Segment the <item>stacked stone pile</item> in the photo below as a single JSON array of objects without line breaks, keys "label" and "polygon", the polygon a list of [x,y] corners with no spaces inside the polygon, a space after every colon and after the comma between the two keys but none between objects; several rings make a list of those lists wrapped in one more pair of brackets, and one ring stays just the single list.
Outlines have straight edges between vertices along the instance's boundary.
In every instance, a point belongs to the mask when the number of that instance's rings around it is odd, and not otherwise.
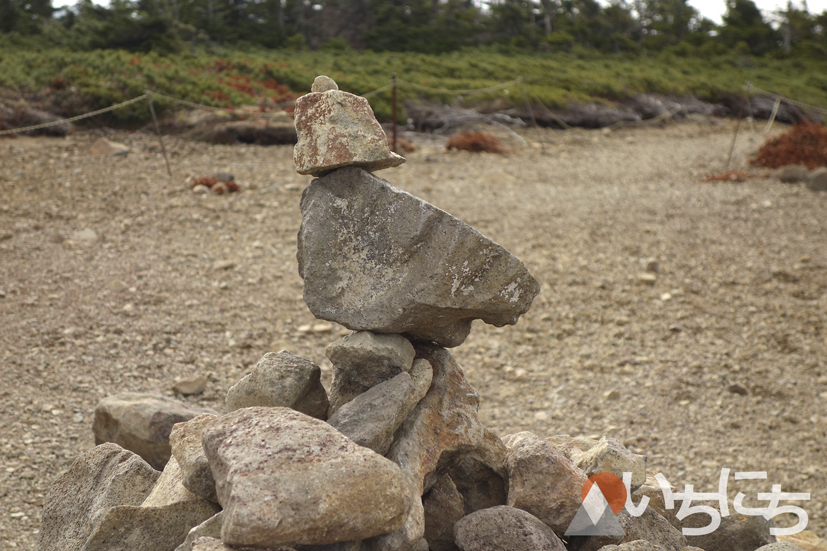
[{"label": "stacked stone pile", "polygon": [[[689,549],[673,511],[666,509],[642,458],[610,438],[595,440],[562,436],[543,438],[524,432],[500,438],[485,428],[478,417],[479,396],[448,349],[463,343],[475,318],[499,326],[516,323],[539,291],[539,284],[517,258],[461,221],[370,173],[405,161],[391,152],[366,100],[338,90],[333,80],[319,76],[311,93],[296,101],[297,171],[317,176],[302,194],[298,257],[306,304],[316,317],[345,325],[353,333],[329,345],[325,351],[335,370],[329,394],[321,384],[319,366],[285,351],[265,354],[253,370],[227,392],[226,413],[188,409],[136,394],[113,396],[100,403],[93,426],[99,446],[80,457],[54,484],[45,502],[39,550],[226,551],[245,548],[304,551],[428,551],[647,549],[677,551]],[[565,536],[582,505],[582,491],[588,477],[599,472],[630,473],[634,500],[650,495],[651,506],[643,516],[616,515],[623,536]]]}]

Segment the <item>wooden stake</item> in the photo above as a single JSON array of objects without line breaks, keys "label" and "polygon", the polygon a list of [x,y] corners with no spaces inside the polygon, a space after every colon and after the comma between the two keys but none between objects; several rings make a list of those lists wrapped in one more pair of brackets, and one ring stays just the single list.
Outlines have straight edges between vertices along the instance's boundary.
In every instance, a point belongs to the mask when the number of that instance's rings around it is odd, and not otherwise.
[{"label": "wooden stake", "polygon": [[166,152],[159,125],[152,101],[152,94],[148,89],[146,93],[152,117],[153,117],[154,124],[159,141],[162,152],[165,162],[168,174],[171,180],[173,178],[167,154]]},{"label": "wooden stake", "polygon": [[397,76],[395,72],[392,75],[392,99],[391,97],[392,105],[392,151],[397,153]]}]

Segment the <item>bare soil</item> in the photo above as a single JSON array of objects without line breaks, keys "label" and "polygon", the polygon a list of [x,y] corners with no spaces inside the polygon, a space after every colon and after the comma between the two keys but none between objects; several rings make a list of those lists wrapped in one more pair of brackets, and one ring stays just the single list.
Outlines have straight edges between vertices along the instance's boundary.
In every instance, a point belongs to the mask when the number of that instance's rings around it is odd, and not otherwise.
[{"label": "bare soil", "polygon": [[[703,183],[703,176],[724,170],[735,123],[699,119],[661,126],[609,131],[523,131],[526,147],[502,134],[509,156],[446,151],[441,141],[411,137],[418,148],[401,168],[379,172],[383,178],[468,222],[522,259],[543,286],[531,310],[514,327],[496,328],[477,323],[468,340],[453,352],[482,397],[481,416],[500,435],[528,429],[538,434],[611,435],[648,458],[649,469],[664,474],[679,490],[716,491],[721,469],[768,472],[767,479],[746,484],[729,477],[729,498],[744,490],[747,505],[761,506],[754,496],[779,483],[785,492],[811,492],[811,500],[797,503],[809,513],[809,529],[827,535],[827,196],[768,177],[737,183]],[[295,256],[300,192],[310,179],[294,174],[291,146],[214,146],[168,138],[175,179],[168,180],[156,139],[145,133],[110,132],[106,135],[133,148],[128,157],[92,157],[88,147],[103,131],[87,131],[65,138],[21,138],[0,140],[0,425],[0,549],[31,549],[36,540],[43,500],[51,481],[94,444],[90,426],[96,402],[108,395],[125,391],[170,392],[175,379],[200,374],[210,378],[205,394],[182,399],[221,410],[224,393],[266,352],[283,348],[319,363],[329,386],[332,368],[323,351],[344,329],[316,321],[304,305]],[[245,188],[232,195],[195,195],[184,185],[185,178],[231,171]],[[743,171],[764,137],[742,125],[731,168]],[[640,280],[647,267],[658,270],[654,283]],[[82,239],[88,227],[98,239]]]}]

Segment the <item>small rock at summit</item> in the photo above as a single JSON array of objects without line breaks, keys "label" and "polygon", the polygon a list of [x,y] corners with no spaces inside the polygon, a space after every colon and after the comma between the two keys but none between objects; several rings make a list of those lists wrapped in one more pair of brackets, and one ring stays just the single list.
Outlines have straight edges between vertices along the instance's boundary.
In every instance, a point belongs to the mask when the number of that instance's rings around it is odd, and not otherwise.
[{"label": "small rock at summit", "polygon": [[356,443],[372,450],[381,455],[387,454],[395,432],[415,406],[424,397],[428,386],[418,391],[409,374],[403,372],[390,379],[371,388],[340,408],[327,422]]},{"label": "small rock at summit", "polygon": [[101,137],[90,146],[90,154],[97,156],[127,156],[131,148],[123,144],[106,139],[108,138]]},{"label": "small rock at summit", "polygon": [[180,467],[183,475],[182,485],[193,493],[211,501],[217,502],[214,478],[201,443],[201,435],[204,429],[209,426],[217,419],[217,415],[203,414],[184,423],[175,424],[170,435],[170,443],[172,454]]},{"label": "small rock at summit", "polygon": [[95,447],[78,457],[67,471],[53,482],[45,499],[36,549],[40,551],[80,551],[105,514],[113,507],[124,505],[140,505],[152,489],[161,474],[137,455],[113,443],[106,443]]},{"label": "small rock at summit", "polygon": [[586,475],[552,444],[537,437],[524,437],[517,440],[505,443],[509,450],[506,460],[506,466],[508,473],[508,493],[507,504],[531,513],[559,534],[564,534],[580,508],[582,501],[582,489],[587,479]]},{"label": "small rock at summit", "polygon": [[603,436],[597,444],[574,459],[574,464],[585,472],[587,477],[600,472],[609,472],[622,479],[624,472],[631,472],[631,490],[634,491],[646,482],[646,456],[631,453],[621,442],[613,438]]},{"label": "small rock at summit", "polygon": [[175,424],[187,421],[201,414],[215,412],[205,408],[198,408],[161,395],[146,393],[134,393],[128,392],[107,397],[100,401],[96,407],[92,429],[95,437],[95,443],[113,442],[139,455],[157,470],[163,470],[171,454],[169,439],[170,432]]},{"label": "small rock at summit", "polygon": [[827,191],[827,167],[821,167],[812,171],[807,178],[807,186],[811,191],[822,192]]},{"label": "small rock at summit", "polygon": [[447,347],[459,346],[468,335],[474,318],[498,326],[513,324],[528,310],[540,287],[525,265],[503,248],[453,216],[356,167],[347,167],[313,181],[304,191],[301,202],[302,220],[298,238],[299,273],[304,280],[304,299],[312,313],[319,318],[337,322],[352,330],[404,334]]},{"label": "small rock at summit", "polygon": [[405,162],[404,158],[390,151],[386,136],[366,99],[340,90],[334,81],[328,77],[320,76],[315,81],[311,92],[296,100],[294,120],[298,141],[294,149],[294,161],[299,174],[318,176],[344,166],[358,166],[368,171],[373,171],[397,166]]},{"label": "small rock at summit", "polygon": [[221,538],[227,545],[264,547],[288,544],[325,544],[343,541],[356,541],[395,531],[403,525],[414,495],[410,483],[396,464],[372,451],[357,445],[324,422],[285,407],[251,407],[238,410],[221,417],[202,432],[202,444],[215,479],[218,498],[225,511]]},{"label": "small rock at summit", "polygon": [[319,365],[283,350],[277,353],[268,353],[263,356],[251,372],[229,389],[226,400],[226,405],[230,411],[252,406],[277,407],[288,407],[316,418],[326,419],[329,404],[326,392],[320,381],[321,371]]},{"label": "small rock at summit", "polygon": [[456,543],[462,551],[565,551],[566,547],[557,535],[543,522],[526,511],[508,506],[500,506],[480,510],[463,518],[455,525],[455,537]]}]

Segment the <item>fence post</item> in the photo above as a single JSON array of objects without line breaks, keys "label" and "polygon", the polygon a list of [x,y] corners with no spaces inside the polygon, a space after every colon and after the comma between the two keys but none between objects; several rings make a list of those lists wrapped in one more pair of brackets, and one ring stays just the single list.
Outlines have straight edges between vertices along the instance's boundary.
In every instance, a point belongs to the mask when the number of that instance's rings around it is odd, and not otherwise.
[{"label": "fence post", "polygon": [[145,91],[148,100],[149,106],[158,138],[160,143],[162,153],[164,157],[167,170],[168,174],[171,180],[173,178],[170,166],[165,148],[156,114],[153,106],[152,99],[152,93],[148,90]]},{"label": "fence post", "polygon": [[392,92],[391,96],[392,106],[392,151],[397,153],[397,77],[396,73],[392,73]]}]

